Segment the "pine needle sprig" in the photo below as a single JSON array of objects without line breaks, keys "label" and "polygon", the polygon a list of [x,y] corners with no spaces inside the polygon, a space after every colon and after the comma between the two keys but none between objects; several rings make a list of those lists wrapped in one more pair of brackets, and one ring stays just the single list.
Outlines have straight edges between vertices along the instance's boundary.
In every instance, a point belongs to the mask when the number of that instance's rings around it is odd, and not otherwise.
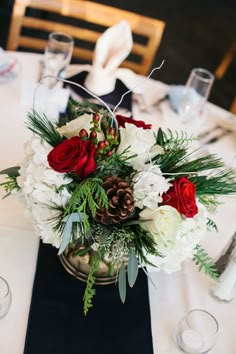
[{"label": "pine needle sprig", "polygon": [[221,203],[217,200],[216,196],[212,195],[198,195],[198,199],[200,203],[206,206],[207,210],[211,213],[213,213],[216,209]]},{"label": "pine needle sprig", "polygon": [[45,114],[40,114],[34,111],[28,114],[28,118],[27,125],[28,129],[40,137],[44,140],[49,144],[54,147],[60,144],[64,139],[57,131],[51,121],[49,121]]},{"label": "pine needle sprig", "polygon": [[161,253],[158,250],[158,248],[155,240],[151,237],[152,236],[142,229],[141,229],[139,225],[133,225],[132,228],[133,231],[135,236],[133,240],[133,244],[135,249],[135,254],[136,254],[140,264],[148,264],[152,266],[154,265],[147,259],[146,254],[151,255],[162,257],[163,257]]},{"label": "pine needle sprig", "polygon": [[234,195],[236,192],[236,175],[233,170],[226,169],[226,170],[217,172],[208,176],[193,176],[189,177],[190,181],[195,184],[196,188],[196,194],[198,198],[205,195],[217,197],[223,195]]},{"label": "pine needle sprig", "polygon": [[196,253],[194,255],[192,260],[198,267],[199,272],[204,269],[204,273],[207,275],[208,275],[215,280],[218,280],[219,276],[217,272],[216,266],[212,259],[203,248],[199,245],[198,244],[195,248]]}]

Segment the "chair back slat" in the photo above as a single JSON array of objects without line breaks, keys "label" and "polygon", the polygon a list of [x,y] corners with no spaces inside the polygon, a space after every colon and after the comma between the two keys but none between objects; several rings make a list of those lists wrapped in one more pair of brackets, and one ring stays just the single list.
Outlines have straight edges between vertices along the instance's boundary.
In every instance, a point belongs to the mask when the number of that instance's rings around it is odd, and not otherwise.
[{"label": "chair back slat", "polygon": [[[96,41],[105,29],[123,20],[128,21],[132,31],[134,44],[131,52],[135,58],[134,60],[131,55],[122,65],[135,71],[136,73],[146,75],[150,70],[155,56],[161,41],[165,25],[163,21],[144,16],[134,13],[89,1],[81,0],[15,0],[7,45],[7,50],[16,50],[20,47],[27,49],[33,49],[39,51],[44,51],[49,33],[55,31],[69,33],[75,40],[75,46],[72,57],[86,61],[91,62]],[[36,37],[40,32],[43,38]],[[36,12],[40,13],[36,16]],[[27,11],[28,7],[30,11]]]}]

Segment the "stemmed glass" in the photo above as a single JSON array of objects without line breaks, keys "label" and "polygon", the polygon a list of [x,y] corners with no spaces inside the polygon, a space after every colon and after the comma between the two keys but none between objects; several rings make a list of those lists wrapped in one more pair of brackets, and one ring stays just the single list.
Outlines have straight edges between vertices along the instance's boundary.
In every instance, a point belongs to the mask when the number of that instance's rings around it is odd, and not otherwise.
[{"label": "stemmed glass", "polygon": [[4,278],[0,276],[0,319],[2,319],[8,312],[11,304],[11,300],[12,298],[10,288],[7,282]]},{"label": "stemmed glass", "polygon": [[212,349],[215,344],[218,335],[218,331],[219,327],[217,320],[208,312],[204,310],[200,309],[194,309],[189,311],[185,317],[179,322],[175,330],[175,339],[178,346],[184,351],[190,354],[203,354],[207,353]]},{"label": "stemmed glass", "polygon": [[[45,48],[43,70],[43,76],[51,75],[57,77],[64,78],[65,76],[67,66],[70,62],[74,46],[74,42],[73,38],[69,35],[64,33],[58,32],[52,32],[49,36],[47,47]],[[46,83],[48,87],[52,87],[56,84],[56,80],[52,79],[48,79]],[[44,82],[45,84],[46,78]]]},{"label": "stemmed glass", "polygon": [[214,81],[214,75],[209,71],[205,69],[201,68],[194,68],[191,72],[183,91],[182,97],[181,98],[179,104],[178,112],[181,119],[182,123],[188,123],[199,122],[202,120],[203,112],[204,105],[208,98]]}]

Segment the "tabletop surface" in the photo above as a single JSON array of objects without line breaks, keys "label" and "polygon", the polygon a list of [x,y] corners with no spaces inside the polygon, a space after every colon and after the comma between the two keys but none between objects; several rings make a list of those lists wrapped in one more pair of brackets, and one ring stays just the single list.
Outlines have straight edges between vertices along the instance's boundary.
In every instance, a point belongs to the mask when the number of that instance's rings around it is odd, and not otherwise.
[{"label": "tabletop surface", "polygon": [[[217,343],[210,353],[215,354],[235,354],[236,340],[234,325],[236,316],[236,297],[230,302],[221,302],[212,297],[209,290],[214,285],[214,281],[203,274],[198,272],[196,266],[191,262],[185,262],[181,271],[169,275],[161,271],[152,273],[149,288],[154,354],[177,354],[182,352],[176,347],[173,334],[176,324],[190,309],[197,308],[205,309],[214,315],[218,320],[220,329]],[[0,274],[7,279],[11,287],[13,300],[9,313],[4,319],[0,320],[0,354],[23,354],[28,317],[39,242],[33,231],[30,221],[25,218],[23,206],[11,197],[0,201]],[[22,53],[11,53],[19,60],[20,68],[18,76],[10,82],[0,83],[1,124],[0,135],[0,146],[1,150],[0,169],[16,165],[23,159],[23,144],[31,135],[25,126],[26,114],[29,106],[23,102],[22,93],[25,89],[25,85],[36,83],[39,75],[41,55]],[[211,257],[216,258],[227,243],[236,228],[235,210],[236,212],[235,198],[224,198],[224,204],[220,205],[214,218],[218,227],[218,233],[214,232],[208,233],[202,243]],[[138,104],[134,104],[133,111],[135,118],[144,120],[158,126],[162,126],[176,129],[180,128],[177,115],[173,112],[168,102],[164,101],[158,105],[152,105],[148,111],[141,111]],[[206,146],[209,152],[216,152],[223,158],[227,164],[233,164],[236,148],[235,132],[229,132],[226,136],[216,142]],[[230,113],[209,103],[207,107],[207,120],[202,129],[214,125],[216,120],[225,120]],[[80,65],[75,70],[83,70]],[[150,84],[155,85],[154,79]],[[5,193],[1,191],[1,197]]]}]

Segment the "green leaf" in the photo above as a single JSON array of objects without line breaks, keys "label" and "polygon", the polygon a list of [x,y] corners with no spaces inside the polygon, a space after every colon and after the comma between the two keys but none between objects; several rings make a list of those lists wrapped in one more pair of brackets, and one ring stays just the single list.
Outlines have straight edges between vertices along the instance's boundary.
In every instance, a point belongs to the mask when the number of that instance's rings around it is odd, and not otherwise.
[{"label": "green leaf", "polygon": [[72,213],[64,218],[63,221],[66,222],[65,226],[63,230],[62,239],[59,250],[58,255],[62,254],[68,245],[70,241],[71,237],[72,230],[72,226],[73,222],[77,222],[82,223],[83,217],[81,213]]},{"label": "green leaf", "polygon": [[19,172],[20,166],[13,166],[15,167],[11,167],[3,170],[1,172],[0,170],[0,175],[4,175],[5,174],[9,176],[10,177],[17,177],[19,176]]},{"label": "green leaf", "polygon": [[163,132],[161,128],[159,128],[157,134],[156,140],[156,144],[157,144],[161,146],[165,145],[164,144],[164,136]]},{"label": "green leaf", "polygon": [[119,288],[119,292],[122,303],[124,303],[126,298],[126,272],[124,263],[122,263],[122,264],[119,271],[119,285],[118,283]]},{"label": "green leaf", "polygon": [[138,272],[138,261],[134,253],[132,253],[129,255],[128,266],[128,270],[127,268],[128,276],[128,282],[130,287],[133,287],[137,278]]}]

